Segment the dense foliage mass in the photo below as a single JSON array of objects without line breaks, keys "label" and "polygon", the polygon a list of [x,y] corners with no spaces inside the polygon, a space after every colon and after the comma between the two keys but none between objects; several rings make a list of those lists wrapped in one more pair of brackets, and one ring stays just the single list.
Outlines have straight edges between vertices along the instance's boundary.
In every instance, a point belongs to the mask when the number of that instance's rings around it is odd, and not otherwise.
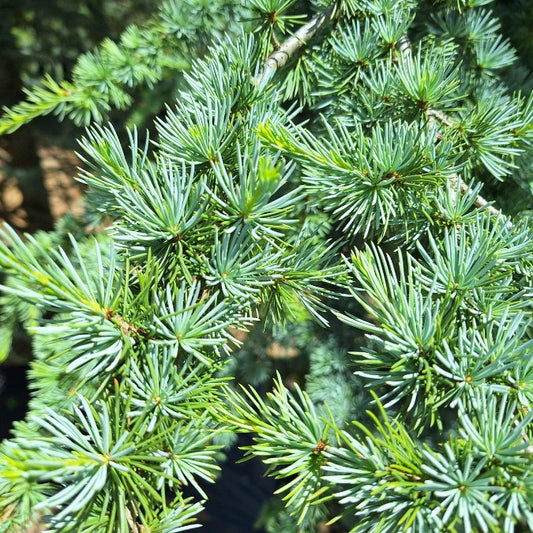
[{"label": "dense foliage mass", "polygon": [[[533,187],[533,110],[528,67],[503,33],[489,0],[344,0],[306,4],[288,0],[166,2],[147,24],[129,27],[117,42],[109,40],[78,59],[71,82],[46,79],[0,119],[2,132],[13,131],[34,117],[51,112],[90,126],[79,145],[85,165],[78,178],[88,186],[86,229],[69,238],[59,231],[23,237],[7,226],[0,247],[0,263],[6,271],[3,290],[5,339],[14,320],[21,320],[32,334],[35,356],[30,373],[32,397],[29,413],[0,448],[1,530],[12,531],[37,519],[46,519],[50,531],[119,532],[178,532],[191,528],[206,496],[204,481],[216,481],[224,449],[238,431],[254,435],[246,454],[262,458],[280,488],[260,520],[268,531],[311,532],[329,520],[342,532],[528,531],[533,529],[533,370],[531,312],[533,242],[529,212]],[[129,107],[131,89],[171,78],[180,79],[165,112],[156,117],[150,135],[132,128],[125,135],[104,121],[110,109]],[[299,382],[275,372],[265,344],[308,358]],[[184,487],[193,487],[196,496],[184,497]]]}]

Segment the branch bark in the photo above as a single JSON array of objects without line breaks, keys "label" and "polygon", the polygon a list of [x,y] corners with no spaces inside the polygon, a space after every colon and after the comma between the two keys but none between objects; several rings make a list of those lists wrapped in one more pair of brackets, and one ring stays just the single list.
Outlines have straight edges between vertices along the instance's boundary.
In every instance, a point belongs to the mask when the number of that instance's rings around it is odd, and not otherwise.
[{"label": "branch bark", "polygon": [[318,31],[322,27],[337,16],[338,10],[337,2],[332,2],[323,12],[316,15],[312,18],[304,25],[299,28],[296,32],[282,43],[278,49],[271,53],[269,57],[266,59],[260,72],[255,79],[256,85],[263,85],[267,84],[278,70],[282,68],[287,62],[301,47],[306,45]]}]

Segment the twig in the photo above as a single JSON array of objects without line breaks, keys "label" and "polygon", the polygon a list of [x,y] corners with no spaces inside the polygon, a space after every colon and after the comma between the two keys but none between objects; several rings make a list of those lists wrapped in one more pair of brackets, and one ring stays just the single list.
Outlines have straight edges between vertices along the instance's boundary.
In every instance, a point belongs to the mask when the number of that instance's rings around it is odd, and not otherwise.
[{"label": "twig", "polygon": [[[426,113],[430,121],[434,122],[436,120],[448,127],[452,127],[455,125],[454,121],[441,111],[429,108]],[[492,216],[501,216],[502,212],[491,205],[485,198],[477,194],[473,205],[479,208],[485,208]],[[409,58],[412,54],[412,47],[408,37],[405,33],[399,40],[398,43],[400,44],[399,49],[403,58]],[[458,176],[452,177],[452,185],[455,189],[457,185],[459,181],[460,192],[464,195],[471,192],[469,186]],[[452,194],[456,194],[454,190]]]},{"label": "twig", "polygon": [[409,38],[406,33],[399,38],[399,39],[396,44],[396,48],[402,57],[407,57],[411,55],[412,51],[412,46]]},{"label": "twig", "polygon": [[337,15],[337,2],[333,2],[325,11],[316,15],[312,18],[306,24],[302,26],[291,36],[287,39],[266,59],[260,72],[255,79],[256,85],[262,85],[266,84],[271,80],[275,73],[285,65],[289,58],[293,56],[295,52],[308,43],[318,30]]},{"label": "twig", "polygon": [[[478,194],[475,199],[473,205],[478,208],[486,209],[492,216],[502,216],[502,212],[493,206],[482,196]],[[432,119],[436,119],[443,124],[449,127],[453,127],[454,123],[450,118],[440,111],[430,109],[425,113]],[[452,177],[452,186],[456,187],[458,182],[462,194],[465,195],[471,192],[469,186],[458,176]],[[456,194],[454,190],[452,194]]]},{"label": "twig", "polygon": [[141,533],[141,530],[136,520],[136,514],[135,510],[132,506],[128,505],[126,507],[126,515],[128,523],[130,526],[132,533]]},{"label": "twig", "polygon": [[[283,67],[296,51],[308,43],[321,27],[331,20],[335,18],[338,12],[337,7],[337,2],[332,2],[325,11],[316,15],[307,23],[299,28],[292,36],[287,39],[266,59],[260,72],[255,79],[255,83],[260,86],[268,83],[277,71]],[[408,37],[405,33],[398,41],[398,49],[402,58],[409,58],[412,54],[412,47]],[[436,120],[449,127],[453,126],[454,122],[442,112],[437,110],[428,109],[426,113],[430,120]],[[474,204],[476,207],[485,209],[492,215],[497,216],[501,215],[501,211],[490,205],[488,201],[480,195],[477,195]],[[471,190],[467,185],[458,175],[452,179],[452,184],[459,181],[461,194],[468,194]]]},{"label": "twig", "polygon": [[[501,211],[489,204],[490,203],[481,196],[482,195],[477,195],[474,202],[474,206],[486,209],[490,214],[494,216],[498,216],[502,215]],[[471,190],[469,187],[460,177],[456,176],[451,179],[452,191],[452,195],[455,196],[455,190],[459,181],[460,192],[465,195],[471,192]]]},{"label": "twig", "polygon": [[430,109],[429,108],[426,112],[427,116],[435,119],[441,123],[449,127],[450,127],[454,126],[454,122],[448,117],[443,113],[441,111]]}]

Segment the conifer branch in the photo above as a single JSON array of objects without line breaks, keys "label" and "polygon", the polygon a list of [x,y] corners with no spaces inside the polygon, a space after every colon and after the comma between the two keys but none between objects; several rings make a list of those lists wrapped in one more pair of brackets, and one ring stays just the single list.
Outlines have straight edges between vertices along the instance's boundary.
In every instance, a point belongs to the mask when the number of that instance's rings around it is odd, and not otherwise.
[{"label": "conifer branch", "polygon": [[[221,0],[220,9],[227,11],[226,18],[220,20],[216,27],[209,29],[205,24],[210,21],[209,8],[198,9],[193,2],[185,1],[178,4],[170,0],[162,3],[152,17],[141,26],[131,25],[123,32],[118,43],[106,38],[97,48],[82,55],[78,59],[72,73],[72,81],[56,81],[47,74],[38,85],[23,90],[27,98],[11,107],[4,107],[0,119],[0,135],[9,134],[38,117],[55,114],[62,120],[67,117],[79,126],[105,122],[111,109],[126,110],[133,105],[132,89],[139,87],[151,87],[162,81],[169,72],[184,74],[191,66],[188,60],[201,52],[207,43],[215,41],[221,31],[231,34],[241,29],[232,16],[232,0]],[[188,20],[188,31],[180,31],[182,20]]]},{"label": "conifer branch", "polygon": [[[425,112],[431,121],[434,119],[448,127],[454,127],[454,122],[445,114],[439,110],[429,109]],[[473,205],[478,208],[486,209],[491,215],[496,216],[502,215],[501,211],[493,206],[482,196],[477,194]],[[470,188],[458,175],[452,179],[453,193],[454,194],[457,187],[458,182],[461,193],[464,195],[472,193]]]},{"label": "conifer branch", "polygon": [[287,62],[301,47],[306,45],[317,32],[321,28],[330,21],[334,19],[338,14],[337,3],[333,2],[321,13],[319,13],[310,19],[306,24],[302,26],[291,36],[282,43],[277,50],[271,53],[264,63],[261,71],[256,78],[256,84],[260,85],[268,83],[272,78],[277,70],[281,69]]},{"label": "conifer branch", "polygon": [[433,109],[429,109],[426,111],[426,115],[431,118],[429,119],[435,119],[439,122],[451,128],[454,124],[452,120],[443,113],[440,111]]},{"label": "conifer branch", "polygon": [[[112,127],[93,127],[81,144],[86,169],[80,179],[92,189],[91,217],[113,216],[108,236],[70,238],[44,234],[22,240],[8,230],[0,242],[1,306],[16,305],[10,315],[31,326],[36,356],[29,371],[33,391],[28,417],[0,447],[0,531],[26,530],[31,517],[45,511],[50,531],[184,531],[192,528],[203,505],[184,493],[186,485],[208,498],[199,482],[215,482],[229,433],[253,433],[245,458],[261,458],[278,484],[276,507],[265,511],[265,531],[316,531],[334,512],[347,530],[371,533],[379,526],[384,531],[533,531],[531,409],[533,382],[528,292],[532,277],[533,243],[529,221],[514,225],[479,195],[481,183],[466,184],[460,177],[461,163],[482,164],[497,178],[508,175],[519,152],[531,156],[533,100],[511,99],[495,90],[493,79],[476,80],[488,96],[473,103],[461,94],[473,66],[448,44],[452,28],[435,29],[445,39],[421,36],[413,52],[407,33],[416,13],[410,0],[395,1],[394,12],[383,11],[388,1],[328,0],[321,14],[281,15],[298,3],[294,0],[250,0],[267,30],[259,46],[251,34],[234,40],[232,33],[205,54],[216,26],[196,17],[205,38],[173,108],[156,120],[157,138],[142,145],[135,130],[123,141]],[[264,361],[264,345],[277,343],[309,361],[274,379],[274,390],[263,395],[274,372],[274,355]],[[266,59],[257,60],[276,22],[264,16],[280,14],[279,36],[296,20],[309,20]],[[490,28],[491,13],[471,10],[462,27]],[[305,104],[305,124],[280,105],[283,89],[286,103],[296,96]],[[235,331],[244,331],[258,318],[267,323],[251,331],[239,352]],[[259,90],[293,57],[274,92]],[[186,17],[174,19],[176,37],[194,34]],[[318,331],[310,318],[326,324],[322,311],[332,311],[336,327]],[[491,54],[493,71],[507,60],[506,46]],[[171,15],[199,0],[169,1]],[[321,43],[302,57],[303,48],[319,30]],[[397,247],[393,255],[378,243],[388,236]],[[122,42],[116,45],[135,64],[137,55]],[[356,241],[367,245],[342,259]],[[241,5],[237,0],[211,0],[210,9],[218,3]],[[244,384],[239,390],[228,387],[230,376]],[[463,126],[464,135],[438,135]],[[447,118],[451,105],[462,111]],[[6,320],[0,315],[0,342]]]},{"label": "conifer branch", "polygon": [[[437,121],[448,127],[453,127],[455,124],[453,120],[441,111],[430,108],[426,110],[426,114],[431,122]],[[473,205],[478,208],[485,208],[492,216],[498,216],[502,215],[501,211],[494,207],[482,196],[477,194]],[[410,40],[407,35],[404,34],[400,39],[398,48],[403,59],[410,57],[412,54],[412,46]],[[453,193],[454,194],[457,187],[457,183],[459,183],[460,190],[463,196],[472,192],[469,186],[458,176],[457,176],[452,179]]]},{"label": "conifer branch", "polygon": [[[502,215],[501,211],[496,208],[489,203],[484,197],[478,194],[476,196],[473,206],[486,209],[490,214],[494,216],[498,216]],[[471,193],[471,188],[458,176],[451,179],[452,185],[455,189],[458,182],[459,184],[461,194],[465,195]],[[452,193],[455,194],[455,192]]]}]

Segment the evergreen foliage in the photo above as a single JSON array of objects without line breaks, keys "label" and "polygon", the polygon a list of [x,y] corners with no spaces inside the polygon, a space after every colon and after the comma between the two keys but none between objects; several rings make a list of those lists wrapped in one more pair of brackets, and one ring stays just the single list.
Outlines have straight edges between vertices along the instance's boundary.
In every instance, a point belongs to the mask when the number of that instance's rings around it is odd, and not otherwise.
[{"label": "evergreen foliage", "polygon": [[[40,84],[26,91],[27,99],[6,110],[0,121],[0,133],[12,132],[36,117],[53,113],[61,118],[67,117],[78,125],[87,125],[94,121],[102,122],[112,109],[128,109],[134,102],[132,88],[147,86],[152,93],[157,91],[156,84],[176,73],[189,70],[191,59],[205,54],[209,44],[237,29],[239,17],[243,15],[238,9],[239,3],[234,0],[214,2],[179,1],[171,0],[162,4],[152,18],[141,26],[132,24],[123,32],[118,42],[106,38],[94,51],[85,53],[78,58],[73,68],[72,81],[57,81],[48,74],[43,77]],[[144,96],[149,99],[150,92],[146,92]]]},{"label": "evergreen foliage", "polygon": [[[7,225],[0,246],[0,263],[5,271],[4,294],[4,326],[7,333],[18,316],[31,331],[36,356],[30,372],[32,399],[27,419],[14,425],[13,438],[0,444],[0,531],[14,531],[42,517],[51,531],[178,532],[192,528],[207,496],[204,482],[216,482],[225,444],[239,431],[254,435],[245,457],[260,457],[279,486],[260,521],[269,531],[312,532],[327,521],[349,532],[516,532],[533,530],[533,376],[532,335],[533,238],[528,211],[532,189],[533,96],[518,89],[517,78],[524,68],[486,0],[344,0],[306,5],[286,0],[250,0],[243,9],[236,1],[166,3],[146,25],[129,28],[117,43],[109,41],[79,59],[72,82],[47,81],[1,119],[4,133],[50,111],[90,126],[79,145],[85,165],[78,178],[89,187],[88,220],[105,225],[105,231],[66,237],[60,233],[21,237]],[[182,79],[165,113],[156,118],[153,140],[131,128],[124,143],[112,125],[100,125],[110,108],[130,106],[129,87],[158,82],[170,73]],[[291,333],[298,353],[309,362],[297,381],[283,376],[261,343],[284,342]],[[497,205],[490,205],[480,194],[482,188]]]}]

